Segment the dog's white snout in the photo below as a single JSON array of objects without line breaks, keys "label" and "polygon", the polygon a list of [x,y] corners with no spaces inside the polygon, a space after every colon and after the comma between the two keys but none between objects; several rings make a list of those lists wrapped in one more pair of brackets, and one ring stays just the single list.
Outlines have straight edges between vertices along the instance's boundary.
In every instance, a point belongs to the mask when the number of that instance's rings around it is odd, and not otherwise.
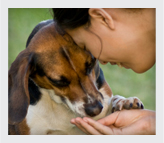
[{"label": "dog's white snout", "polygon": [[87,94],[87,103],[90,103],[88,104],[93,103],[94,103],[96,99],[97,100],[101,102],[103,102],[104,98],[102,94],[99,92],[97,92],[99,93],[95,95],[97,96],[93,96],[91,93],[91,95]]},{"label": "dog's white snout", "polygon": [[92,103],[94,102],[93,96],[92,98],[91,96],[87,94],[87,103],[91,104]]}]

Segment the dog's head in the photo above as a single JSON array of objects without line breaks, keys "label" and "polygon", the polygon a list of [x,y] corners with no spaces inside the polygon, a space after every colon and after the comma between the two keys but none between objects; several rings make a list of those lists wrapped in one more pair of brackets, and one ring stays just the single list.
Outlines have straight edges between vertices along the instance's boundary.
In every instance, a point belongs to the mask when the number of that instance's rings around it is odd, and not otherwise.
[{"label": "dog's head", "polygon": [[62,37],[55,29],[55,24],[51,23],[38,31],[31,40],[28,46],[25,50],[21,52],[11,66],[9,73],[9,123],[14,124],[21,121],[25,118],[29,104],[30,100],[29,92],[28,87],[29,78],[39,87],[49,89],[54,92],[51,95],[51,97],[54,102],[60,101],[67,105],[72,111],[76,113],[80,116],[90,116],[92,117],[98,115],[102,111],[103,105],[103,96],[98,90],[96,83],[97,77],[98,79],[100,69],[98,65],[98,61],[88,52],[78,47],[73,41],[70,36],[66,34]]}]

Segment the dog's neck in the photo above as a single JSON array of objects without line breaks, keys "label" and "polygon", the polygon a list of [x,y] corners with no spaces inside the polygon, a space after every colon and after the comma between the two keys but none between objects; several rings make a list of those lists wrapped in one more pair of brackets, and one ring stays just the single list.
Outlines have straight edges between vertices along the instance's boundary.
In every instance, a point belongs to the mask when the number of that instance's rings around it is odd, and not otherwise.
[{"label": "dog's neck", "polygon": [[[26,118],[27,123],[30,128],[30,134],[41,134],[39,135],[46,134],[85,134],[73,125],[70,122],[71,119],[76,117],[76,115],[68,108],[66,106],[56,94],[55,96],[54,91],[41,88],[39,88],[41,95],[40,100],[34,105],[30,105],[28,111]],[[55,101],[51,98],[52,96],[55,97]]]}]

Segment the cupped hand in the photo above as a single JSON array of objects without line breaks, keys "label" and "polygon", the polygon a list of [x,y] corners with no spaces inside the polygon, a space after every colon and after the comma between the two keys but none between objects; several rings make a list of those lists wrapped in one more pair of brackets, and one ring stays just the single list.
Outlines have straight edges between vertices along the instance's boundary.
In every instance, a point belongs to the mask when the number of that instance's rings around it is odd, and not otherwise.
[{"label": "cupped hand", "polygon": [[87,134],[102,135],[116,135],[122,134],[126,135],[143,134],[155,134],[155,113],[154,111],[146,110],[139,110],[133,109],[135,110],[124,110],[115,112],[97,121],[87,117],[84,117],[83,119],[79,117],[76,118],[71,120],[71,123],[74,124],[80,129]]}]

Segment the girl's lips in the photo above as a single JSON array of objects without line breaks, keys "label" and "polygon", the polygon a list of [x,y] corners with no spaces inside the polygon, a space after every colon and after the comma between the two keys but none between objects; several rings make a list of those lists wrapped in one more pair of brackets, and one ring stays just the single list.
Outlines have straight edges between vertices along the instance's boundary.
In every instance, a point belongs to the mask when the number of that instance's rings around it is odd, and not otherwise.
[{"label": "girl's lips", "polygon": [[129,69],[131,68],[128,67],[123,65],[124,68]]},{"label": "girl's lips", "polygon": [[122,64],[119,62],[115,63],[117,62],[110,62],[111,65],[119,65],[117,66],[122,67]]},{"label": "girl's lips", "polygon": [[107,64],[108,62],[103,61],[99,60],[99,62],[103,65]]},{"label": "girl's lips", "polygon": [[111,65],[116,65],[116,63],[114,62],[110,62]]},{"label": "girl's lips", "polygon": [[119,66],[118,67],[122,68],[122,66],[120,62],[115,63]]},{"label": "girl's lips", "polygon": [[124,68],[129,69],[131,69],[129,67],[123,64],[121,64]]},{"label": "girl's lips", "polygon": [[122,63],[118,62],[117,63],[115,62],[110,62],[111,65],[118,65],[119,67],[123,67],[127,69],[131,69],[130,68]]}]

